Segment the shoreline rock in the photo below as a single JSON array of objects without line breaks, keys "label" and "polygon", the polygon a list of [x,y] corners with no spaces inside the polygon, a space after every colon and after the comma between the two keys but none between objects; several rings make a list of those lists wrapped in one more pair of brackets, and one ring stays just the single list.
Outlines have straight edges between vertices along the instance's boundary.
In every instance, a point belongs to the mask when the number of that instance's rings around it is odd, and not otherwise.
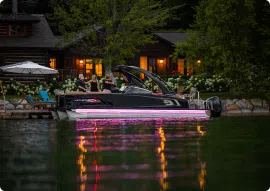
[{"label": "shoreline rock", "polygon": [[255,99],[245,100],[247,99],[238,100],[236,99],[232,100],[226,99],[228,100],[222,100],[222,113],[227,114],[234,114],[238,113],[249,114],[270,114],[270,108],[269,103],[265,100],[259,99]]}]

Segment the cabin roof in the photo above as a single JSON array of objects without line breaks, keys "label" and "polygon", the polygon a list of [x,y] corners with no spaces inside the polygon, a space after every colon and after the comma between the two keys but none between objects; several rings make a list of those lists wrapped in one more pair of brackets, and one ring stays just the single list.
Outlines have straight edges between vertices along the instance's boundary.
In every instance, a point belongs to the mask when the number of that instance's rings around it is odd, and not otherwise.
[{"label": "cabin roof", "polygon": [[35,18],[37,18],[41,21],[38,23],[33,23],[32,26],[32,35],[30,36],[25,37],[9,36],[1,36],[0,39],[0,47],[15,48],[13,47],[18,48],[18,47],[23,48],[54,48],[58,40],[54,35],[52,32],[50,27],[44,15],[38,14],[32,14],[34,15],[29,15]]},{"label": "cabin roof", "polygon": [[169,43],[174,44],[180,42],[180,43],[185,42],[188,38],[188,34],[183,32],[158,32],[154,33],[157,37],[168,42]]},{"label": "cabin roof", "polygon": [[0,22],[29,22],[33,23],[36,22],[40,22],[40,19],[37,17],[33,15],[25,14],[0,14]]}]

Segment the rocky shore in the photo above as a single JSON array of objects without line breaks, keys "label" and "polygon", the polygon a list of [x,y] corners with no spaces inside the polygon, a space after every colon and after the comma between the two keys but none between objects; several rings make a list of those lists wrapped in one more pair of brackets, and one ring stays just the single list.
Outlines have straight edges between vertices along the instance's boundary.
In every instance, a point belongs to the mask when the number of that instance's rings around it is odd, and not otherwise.
[{"label": "rocky shore", "polygon": [[222,115],[233,114],[270,114],[270,103],[265,100],[259,99],[249,99],[251,100],[243,99],[240,100],[236,99],[232,99],[234,100],[226,99],[228,100],[223,100],[221,101],[222,105]]}]

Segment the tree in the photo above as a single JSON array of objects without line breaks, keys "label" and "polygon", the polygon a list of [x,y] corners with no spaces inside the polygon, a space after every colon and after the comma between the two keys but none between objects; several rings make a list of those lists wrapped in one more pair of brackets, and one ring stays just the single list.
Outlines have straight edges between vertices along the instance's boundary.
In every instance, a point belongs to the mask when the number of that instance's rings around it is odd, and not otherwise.
[{"label": "tree", "polygon": [[189,26],[194,23],[195,17],[195,6],[198,6],[199,0],[168,0],[167,2],[167,6],[169,7],[173,7],[173,12],[174,17],[168,21],[168,25],[166,27],[167,30],[173,30],[180,29],[185,30],[191,27]]},{"label": "tree", "polygon": [[[266,60],[267,55],[266,55],[267,49],[265,47],[267,42],[255,43],[254,35],[258,35],[264,39],[269,39],[269,32],[262,35],[262,30],[267,25],[261,26],[258,25],[258,19],[255,14],[258,14],[258,4],[253,0],[228,0],[224,1],[214,0],[203,0],[197,8],[196,21],[189,33],[190,37],[185,43],[176,45],[176,50],[174,54],[174,59],[177,59],[179,55],[186,55],[187,63],[195,67],[197,59],[201,60],[201,64],[199,70],[210,75],[216,74],[220,74],[232,80],[232,90],[236,93],[242,93],[248,91],[256,85],[258,90],[258,84],[250,83],[246,81],[252,77],[258,77],[257,73],[263,64],[262,65],[262,60]],[[263,50],[266,53],[259,53]],[[268,16],[268,21],[270,20]]]},{"label": "tree", "polygon": [[[71,41],[79,35],[84,34],[85,38],[77,44],[84,45],[86,51],[91,54],[91,53],[96,52],[100,57],[102,54],[103,63],[108,64],[125,64],[126,60],[135,56],[138,51],[138,47],[147,43],[153,43],[154,41],[152,33],[156,29],[166,25],[166,21],[170,15],[169,9],[165,7],[161,1],[149,0],[78,0],[71,1],[59,0],[55,0],[53,4],[54,8],[54,19],[65,37],[65,41]],[[102,26],[101,30],[98,26]]]}]

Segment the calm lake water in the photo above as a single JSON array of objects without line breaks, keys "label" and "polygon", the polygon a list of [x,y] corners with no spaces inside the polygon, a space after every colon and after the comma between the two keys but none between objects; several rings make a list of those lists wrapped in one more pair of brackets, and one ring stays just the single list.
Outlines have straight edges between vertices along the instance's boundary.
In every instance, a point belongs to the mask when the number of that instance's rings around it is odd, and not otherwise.
[{"label": "calm lake water", "polygon": [[156,191],[171,190],[198,191],[202,190],[209,191],[267,191],[270,185],[270,116],[257,116],[255,117],[222,117],[218,119],[207,121],[128,120],[84,120],[72,121],[34,120],[0,121],[0,187],[5,191],[21,190],[32,191],[50,190],[55,191],[104,191]]}]

